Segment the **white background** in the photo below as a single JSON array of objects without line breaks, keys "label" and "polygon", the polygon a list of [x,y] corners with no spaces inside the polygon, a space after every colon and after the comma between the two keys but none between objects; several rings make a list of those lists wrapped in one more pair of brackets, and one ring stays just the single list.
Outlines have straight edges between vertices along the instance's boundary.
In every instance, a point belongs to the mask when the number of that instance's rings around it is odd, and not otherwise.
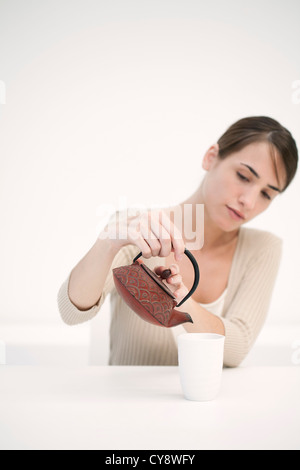
[{"label": "white background", "polygon": [[[61,325],[56,300],[58,289],[72,268],[94,243],[99,227],[99,209],[105,203],[116,209],[122,204],[166,205],[181,201],[197,188],[203,175],[201,164],[204,153],[235,120],[251,115],[268,115],[278,120],[291,131],[300,148],[300,106],[292,86],[300,77],[300,32],[299,28],[300,4],[298,0],[209,1],[173,0],[43,0],[0,0],[0,79],[6,87],[5,104],[0,104],[0,208],[1,218],[0,325]],[[284,239],[284,252],[268,319],[272,323],[299,324],[300,289],[299,210],[300,191],[298,174],[286,193],[278,197],[272,207],[248,225],[273,232]],[[107,337],[107,329],[102,328],[103,339]]]}]

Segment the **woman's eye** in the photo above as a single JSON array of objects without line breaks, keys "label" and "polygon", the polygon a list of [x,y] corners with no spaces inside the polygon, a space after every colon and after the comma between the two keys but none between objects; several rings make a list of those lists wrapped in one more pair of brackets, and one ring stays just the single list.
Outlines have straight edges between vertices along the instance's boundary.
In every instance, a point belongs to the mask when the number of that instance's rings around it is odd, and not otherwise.
[{"label": "woman's eye", "polygon": [[[240,180],[244,182],[249,182],[250,180],[245,176],[239,172],[237,170],[237,175]],[[267,192],[263,191],[261,193],[263,197],[269,200],[271,200],[271,198]]]},{"label": "woman's eye", "polygon": [[249,179],[248,178],[241,174],[242,173],[237,172],[237,176],[238,176],[240,180],[245,181],[247,181],[248,183]]},{"label": "woman's eye", "polygon": [[263,197],[269,200],[271,200],[271,197],[268,195],[269,194],[264,191],[262,191],[262,193]]}]

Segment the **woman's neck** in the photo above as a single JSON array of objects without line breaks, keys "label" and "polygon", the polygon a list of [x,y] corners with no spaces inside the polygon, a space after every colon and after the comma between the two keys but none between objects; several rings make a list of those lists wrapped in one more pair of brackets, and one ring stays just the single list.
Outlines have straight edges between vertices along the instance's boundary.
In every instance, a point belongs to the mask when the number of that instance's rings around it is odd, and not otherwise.
[{"label": "woman's neck", "polygon": [[216,248],[226,247],[237,240],[239,229],[230,232],[226,232],[216,225],[209,215],[204,203],[204,199],[202,195],[201,185],[196,192],[189,197],[183,202],[178,205],[184,215],[185,205],[191,205],[192,211],[192,217],[194,222],[197,214],[197,204],[204,204],[204,243],[202,251],[208,251],[212,249],[218,249]]}]

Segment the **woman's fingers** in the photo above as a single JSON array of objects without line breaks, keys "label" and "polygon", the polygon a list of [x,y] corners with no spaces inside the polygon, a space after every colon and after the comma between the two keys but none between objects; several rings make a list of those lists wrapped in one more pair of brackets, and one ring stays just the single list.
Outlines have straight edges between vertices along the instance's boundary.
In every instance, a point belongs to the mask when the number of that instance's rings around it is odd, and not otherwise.
[{"label": "woman's fingers", "polygon": [[141,225],[140,230],[140,231],[142,238],[146,241],[149,246],[151,250],[152,256],[159,256],[161,251],[161,244],[160,242],[155,235],[149,228],[144,225]]},{"label": "woman's fingers", "polygon": [[167,270],[170,271],[168,278],[173,276],[179,274],[179,267],[177,264],[173,264],[168,268],[165,266],[158,266],[154,268],[155,272],[160,276],[161,276],[163,272]]},{"label": "woman's fingers", "polygon": [[158,276],[162,277],[161,278],[166,280],[167,284],[172,285],[175,289],[179,289],[183,284],[181,275],[179,272],[179,268],[176,264],[172,264],[168,269],[164,266],[157,266],[154,270]]},{"label": "woman's fingers", "polygon": [[170,284],[174,285],[175,286],[179,286],[182,282],[182,276],[179,274],[177,274],[172,276],[172,275],[167,278],[167,282]]},{"label": "woman's fingers", "polygon": [[[188,288],[183,284],[182,277],[179,271],[179,267],[177,264],[173,264],[168,268],[165,266],[157,266],[154,269],[155,273],[162,278],[164,283],[169,287],[170,291],[174,294],[176,298],[178,303],[188,294]],[[169,274],[164,280],[164,273]]]},{"label": "woman's fingers", "polygon": [[142,215],[140,223],[140,232],[142,236],[148,243],[152,251],[153,256],[167,257],[171,251],[172,247],[171,237],[167,230],[161,225],[159,213],[151,211],[151,212]]},{"label": "woman's fingers", "polygon": [[[176,260],[179,260],[184,252],[185,246],[180,232],[165,213],[164,211],[149,211],[149,212],[141,216],[140,227],[141,233],[144,238],[149,244],[152,249],[153,245],[153,256],[167,257],[173,249],[174,251]],[[155,241],[153,244],[152,240],[158,240],[159,246]]]},{"label": "woman's fingers", "polygon": [[138,247],[142,253],[142,256],[147,259],[153,257],[151,248],[144,238],[141,234],[138,225],[137,221],[134,222],[136,223],[131,223],[128,228],[128,239]]},{"label": "woman's fingers", "polygon": [[176,296],[178,304],[189,292],[187,288],[184,284],[180,284],[182,285],[177,289],[174,292],[175,297]]},{"label": "woman's fingers", "polygon": [[161,222],[162,217],[161,212],[158,213],[152,212],[149,217],[150,221],[151,232],[155,235],[160,245],[160,249],[159,256],[163,257],[167,257],[170,253],[172,249],[172,238],[170,232],[165,228]]},{"label": "woman's fingers", "polygon": [[185,249],[184,243],[180,232],[163,210],[151,210],[135,216],[128,216],[128,214],[117,214],[108,229],[113,237],[113,231],[115,230],[116,243],[122,246],[129,242],[134,244],[140,248],[144,257],[149,258],[153,256],[167,257],[174,250],[175,259],[179,260]]},{"label": "woman's fingers", "polygon": [[162,211],[161,212],[160,220],[163,227],[168,231],[169,231],[170,236],[172,245],[174,250],[175,258],[178,261],[180,261],[185,250],[185,245],[181,234],[176,225],[172,223],[168,216]]},{"label": "woman's fingers", "polygon": [[179,271],[179,265],[174,264],[167,268],[164,266],[159,266],[155,267],[154,272],[158,275],[164,280],[164,273],[169,272],[167,278],[162,282],[166,283],[169,288],[176,297],[178,302],[180,301],[187,295],[188,291],[187,287],[183,284],[182,277]]}]

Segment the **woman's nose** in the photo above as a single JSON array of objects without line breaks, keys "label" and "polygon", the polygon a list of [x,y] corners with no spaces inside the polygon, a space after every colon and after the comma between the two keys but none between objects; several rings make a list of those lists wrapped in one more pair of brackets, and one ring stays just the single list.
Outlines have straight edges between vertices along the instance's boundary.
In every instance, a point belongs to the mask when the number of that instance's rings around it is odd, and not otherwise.
[{"label": "woman's nose", "polygon": [[239,199],[239,203],[241,203],[246,210],[249,211],[253,210],[255,207],[258,195],[254,188],[252,189],[249,188],[240,195]]}]

